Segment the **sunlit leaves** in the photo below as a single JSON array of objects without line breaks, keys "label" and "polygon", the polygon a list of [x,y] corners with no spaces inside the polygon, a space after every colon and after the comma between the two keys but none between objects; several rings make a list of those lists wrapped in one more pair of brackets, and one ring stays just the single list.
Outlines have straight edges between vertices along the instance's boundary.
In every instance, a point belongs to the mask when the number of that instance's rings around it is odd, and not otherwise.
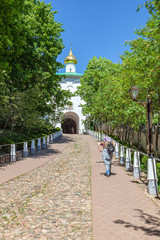
[{"label": "sunlit leaves", "polygon": [[[56,115],[56,109],[62,109],[68,101],[69,93],[61,90],[59,83],[61,79],[56,74],[57,70],[62,66],[61,63],[57,62],[57,57],[61,52],[64,47],[61,37],[62,31],[63,33],[62,24],[55,21],[55,11],[52,11],[51,4],[46,4],[42,1],[36,0],[8,0],[6,1],[0,0],[0,76],[2,88],[0,93],[4,103],[8,101],[8,109],[4,109],[4,105],[0,105],[0,110],[2,118],[2,126],[4,125],[9,112],[13,112],[8,119],[9,124],[16,125],[18,121],[22,123],[27,127],[32,126],[31,121],[36,122],[35,117],[39,121],[47,115]],[[27,116],[27,110],[31,120],[27,122],[25,115]]]},{"label": "sunlit leaves", "polygon": [[[126,41],[125,44],[130,46],[130,51],[127,51],[121,56],[122,64],[114,64],[108,60],[100,58],[98,59],[95,57],[89,61],[87,68],[81,82],[81,86],[79,89],[79,93],[86,102],[86,104],[83,108],[84,112],[89,116],[100,119],[107,118],[113,127],[116,126],[128,125],[136,130],[141,126],[146,124],[146,110],[143,104],[139,104],[130,100],[128,90],[133,86],[138,86],[140,89],[139,99],[145,102],[148,95],[149,94],[152,100],[152,105],[153,121],[158,115],[160,119],[160,1],[155,0],[151,1],[147,1],[144,5],[152,15],[147,22],[145,27],[136,30],[138,37],[132,41]],[[140,9],[141,5],[137,8]]]}]

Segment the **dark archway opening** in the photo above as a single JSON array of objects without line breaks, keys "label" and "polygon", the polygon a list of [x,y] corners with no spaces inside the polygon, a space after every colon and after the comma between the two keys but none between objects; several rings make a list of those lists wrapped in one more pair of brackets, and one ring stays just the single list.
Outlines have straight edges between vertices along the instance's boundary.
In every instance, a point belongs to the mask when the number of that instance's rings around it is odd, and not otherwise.
[{"label": "dark archway opening", "polygon": [[62,129],[63,133],[75,134],[76,132],[76,123],[73,119],[69,118],[65,118],[67,119],[64,119],[62,125]]}]

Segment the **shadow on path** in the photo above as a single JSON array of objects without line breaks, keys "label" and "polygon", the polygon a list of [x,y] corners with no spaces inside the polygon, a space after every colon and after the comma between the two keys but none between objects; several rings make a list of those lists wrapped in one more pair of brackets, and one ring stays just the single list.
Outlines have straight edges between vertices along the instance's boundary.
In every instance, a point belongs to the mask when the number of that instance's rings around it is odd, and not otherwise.
[{"label": "shadow on path", "polygon": [[19,163],[28,159],[29,158],[32,159],[36,159],[40,157],[45,158],[52,156],[54,153],[54,155],[57,154],[61,154],[59,153],[63,152],[56,149],[52,149],[48,148],[46,149],[42,149],[41,151],[37,151],[34,155],[29,155],[28,158],[22,158],[24,157],[22,157],[17,160],[13,162],[8,162],[5,164],[4,164],[0,167],[0,171],[4,171],[6,170],[5,167],[8,166],[16,165],[19,161]]},{"label": "shadow on path", "polygon": [[76,134],[72,134],[71,136],[71,133],[69,137],[69,134],[63,134],[63,136],[56,142],[53,144],[60,144],[64,143],[75,142],[73,138],[73,136],[77,135]]},{"label": "shadow on path", "polygon": [[[113,176],[118,174],[111,172],[112,173],[109,175]],[[106,173],[102,172],[104,173],[100,173],[100,175],[102,175],[106,176]]]},{"label": "shadow on path", "polygon": [[[55,142],[50,144],[49,147],[44,149],[42,147],[42,150],[38,151],[33,155],[31,155],[29,154],[28,158],[35,159],[38,157],[49,157],[53,155],[62,153],[62,151],[57,149],[56,150],[56,145],[72,142],[75,142],[73,138],[74,137],[71,137],[67,135],[63,135],[59,140]],[[18,159],[14,162],[6,162],[6,165],[5,163],[1,166],[0,167],[0,171],[5,171],[4,167],[6,167],[8,165],[14,165],[18,163],[16,162],[21,162],[27,159],[27,158],[20,157],[19,159]]]},{"label": "shadow on path", "polygon": [[105,163],[102,161],[97,161],[99,162],[95,162],[98,163]]},{"label": "shadow on path", "polygon": [[160,236],[160,217],[157,217],[144,212],[143,210],[139,209],[133,209],[138,212],[138,218],[140,218],[143,222],[142,226],[138,226],[129,222],[118,219],[119,220],[113,221],[117,224],[121,224],[124,225],[125,228],[131,228],[136,231],[140,230],[145,232],[146,235],[151,236]]},{"label": "shadow on path", "polygon": [[48,148],[44,149],[40,150],[42,151],[37,151],[35,155],[30,155],[26,158],[19,158],[17,161],[13,162],[9,162],[6,164],[0,167],[0,184],[2,184],[16,177],[31,171],[36,168],[40,167],[45,164],[50,160],[59,154],[63,153],[62,152],[69,142],[74,142],[74,137],[72,136],[65,135],[58,139],[55,143],[49,144]]}]

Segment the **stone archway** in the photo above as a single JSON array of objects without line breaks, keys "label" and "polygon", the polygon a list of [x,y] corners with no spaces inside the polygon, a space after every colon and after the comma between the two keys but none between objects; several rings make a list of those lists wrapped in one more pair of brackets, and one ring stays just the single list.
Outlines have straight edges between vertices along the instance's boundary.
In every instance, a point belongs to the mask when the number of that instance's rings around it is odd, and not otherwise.
[{"label": "stone archway", "polygon": [[61,126],[63,133],[69,133],[74,134],[72,133],[77,134],[79,133],[79,118],[77,114],[73,112],[66,112],[64,115],[64,116]]},{"label": "stone archway", "polygon": [[63,133],[75,134],[76,132],[76,124],[74,120],[70,118],[65,118],[62,124],[62,129]]}]

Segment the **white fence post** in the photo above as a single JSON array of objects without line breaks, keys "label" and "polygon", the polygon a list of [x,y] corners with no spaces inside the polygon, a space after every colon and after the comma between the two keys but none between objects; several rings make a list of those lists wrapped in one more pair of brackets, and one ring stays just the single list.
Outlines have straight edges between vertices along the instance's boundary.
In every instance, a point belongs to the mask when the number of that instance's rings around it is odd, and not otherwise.
[{"label": "white fence post", "polygon": [[119,159],[119,143],[116,142],[115,153],[115,158],[118,159]]},{"label": "white fence post", "polygon": [[23,156],[24,158],[28,157],[28,146],[27,142],[24,142],[23,149]]},{"label": "white fence post", "polygon": [[53,134],[51,134],[50,137],[50,142],[53,143]]},{"label": "white fence post", "polygon": [[41,138],[38,138],[37,150],[40,151],[41,149]]},{"label": "white fence post", "polygon": [[47,137],[47,148],[49,145],[49,134]]},{"label": "white fence post", "polygon": [[46,147],[46,140],[44,136],[43,138],[43,143],[42,141],[43,145],[42,146],[44,150]]},{"label": "white fence post", "polygon": [[123,165],[124,165],[124,147],[122,146],[119,148],[121,149],[120,152],[120,164]]},{"label": "white fence post", "polygon": [[134,153],[134,157],[133,172],[133,177],[136,178],[140,178],[140,163],[139,152],[135,151]]},{"label": "white fence post", "polygon": [[31,143],[31,154],[35,154],[35,140],[32,140]]},{"label": "white fence post", "polygon": [[16,160],[16,151],[15,144],[11,144],[11,148],[10,157],[11,162],[17,161]]},{"label": "white fence post", "polygon": [[154,195],[158,194],[157,193],[157,181],[156,166],[155,159],[153,158],[148,158],[148,165],[147,163],[148,167],[147,177],[148,183],[148,190],[149,194]]},{"label": "white fence post", "polygon": [[127,171],[131,171],[131,153],[130,149],[126,149],[126,169]]}]

